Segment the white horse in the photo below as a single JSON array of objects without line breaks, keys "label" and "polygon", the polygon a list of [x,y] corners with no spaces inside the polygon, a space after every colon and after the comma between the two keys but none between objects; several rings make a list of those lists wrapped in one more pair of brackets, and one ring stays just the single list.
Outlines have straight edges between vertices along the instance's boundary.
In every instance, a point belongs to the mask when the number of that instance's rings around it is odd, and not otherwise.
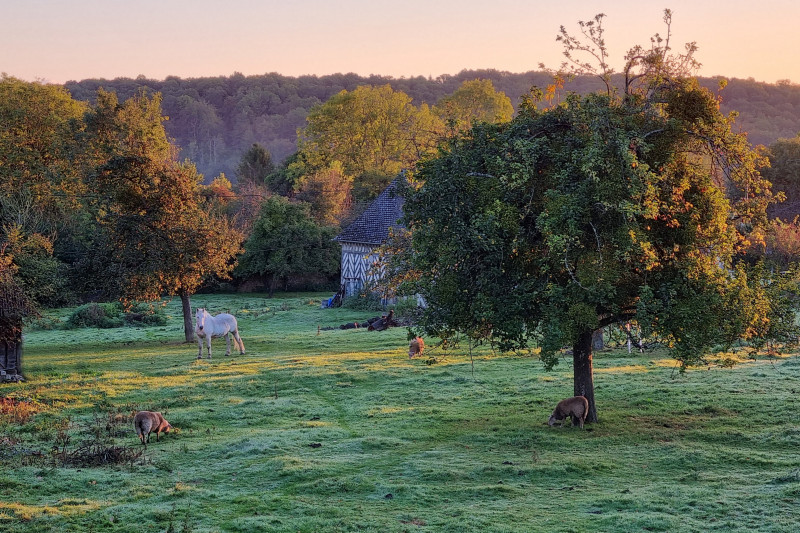
[{"label": "white horse", "polygon": [[227,350],[225,355],[229,356],[231,352],[230,334],[232,334],[241,354],[245,354],[245,348],[242,340],[239,334],[237,320],[233,315],[224,313],[214,316],[210,314],[203,308],[198,308],[196,312],[196,320],[195,333],[197,337],[199,349],[198,354],[198,359],[202,358],[203,339],[206,339],[207,345],[208,359],[211,359],[211,338],[225,336],[227,345]]}]

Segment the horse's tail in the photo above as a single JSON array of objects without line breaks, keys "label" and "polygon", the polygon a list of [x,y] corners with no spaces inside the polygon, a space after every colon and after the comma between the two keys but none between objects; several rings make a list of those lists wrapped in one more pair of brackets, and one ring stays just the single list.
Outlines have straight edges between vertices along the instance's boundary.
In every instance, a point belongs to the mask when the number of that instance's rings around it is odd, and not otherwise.
[{"label": "horse's tail", "polygon": [[243,341],[237,329],[235,340],[239,343],[240,353],[243,354],[245,353],[245,349]]}]

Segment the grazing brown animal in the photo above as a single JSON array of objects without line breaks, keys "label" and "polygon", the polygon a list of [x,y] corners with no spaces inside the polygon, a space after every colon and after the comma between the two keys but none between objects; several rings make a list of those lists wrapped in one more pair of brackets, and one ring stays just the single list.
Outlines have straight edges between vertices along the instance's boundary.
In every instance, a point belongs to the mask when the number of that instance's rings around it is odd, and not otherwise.
[{"label": "grazing brown animal", "polygon": [[161,431],[167,433],[173,429],[160,412],[140,411],[135,415],[134,422],[134,426],[138,436],[145,447],[147,442],[149,442],[151,432],[156,432],[158,442]]},{"label": "grazing brown animal", "polygon": [[417,338],[411,340],[409,346],[409,358],[412,358],[417,355],[421,356],[423,354],[425,346],[423,338],[419,337],[415,337]]},{"label": "grazing brown animal", "polygon": [[556,421],[561,421],[560,426],[563,426],[563,421],[567,416],[571,417],[573,426],[578,425],[582,429],[589,409],[588,400],[583,396],[575,396],[563,400],[558,403],[548,421],[548,426],[553,426]]}]

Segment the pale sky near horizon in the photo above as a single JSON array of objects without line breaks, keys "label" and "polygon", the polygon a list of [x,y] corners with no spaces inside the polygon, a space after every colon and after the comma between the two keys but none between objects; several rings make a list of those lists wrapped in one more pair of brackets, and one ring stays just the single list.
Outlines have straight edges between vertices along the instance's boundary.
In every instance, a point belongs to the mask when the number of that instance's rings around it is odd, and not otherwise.
[{"label": "pale sky near horizon", "polygon": [[795,25],[800,16],[800,0],[660,0],[563,0],[559,2],[528,0],[390,0],[0,0],[0,72],[25,80],[58,83],[89,78],[144,77],[159,80],[171,75],[187,78],[275,72],[289,76],[354,72],[361,75],[416,76],[455,74],[464,69],[490,68],[517,73],[538,69],[539,63],[557,69],[563,60],[561,45],[554,40],[561,25],[577,35],[579,20],[589,21],[598,13],[605,13],[604,26],[613,69],[621,70],[624,52],[634,44],[648,45],[653,33],[666,34],[662,19],[664,7],[673,10],[672,48],[679,51],[688,40],[698,42],[699,76],[722,76],[774,82],[785,78],[800,83],[800,34]]}]

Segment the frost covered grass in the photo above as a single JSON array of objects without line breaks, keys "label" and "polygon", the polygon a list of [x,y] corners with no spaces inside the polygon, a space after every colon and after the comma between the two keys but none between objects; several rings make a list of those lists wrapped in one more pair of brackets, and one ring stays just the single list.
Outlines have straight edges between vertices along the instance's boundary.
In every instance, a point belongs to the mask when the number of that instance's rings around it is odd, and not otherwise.
[{"label": "frost covered grass", "polygon": [[[24,355],[25,383],[2,385],[0,419],[0,529],[11,532],[124,531],[264,532],[271,531],[669,531],[794,531],[800,517],[800,435],[796,396],[800,388],[800,360],[795,353],[776,359],[720,364],[679,374],[664,353],[601,352],[595,355],[595,384],[600,422],[585,429],[549,428],[545,423],[557,401],[572,394],[570,359],[547,373],[535,357],[506,356],[483,349],[475,351],[474,368],[465,347],[443,352],[432,338],[425,343],[437,362],[408,358],[405,328],[376,332],[324,328],[370,317],[373,312],[319,309],[321,294],[299,294],[270,299],[258,295],[196,296],[193,304],[236,314],[248,354],[224,357],[224,340],[215,340],[214,360],[196,360],[197,344],[184,344],[178,301],[167,303],[165,327],[28,331]],[[135,409],[160,410],[179,431],[165,435],[134,460],[81,468],[60,462],[54,449],[75,450],[87,439],[142,451],[128,418]]]}]

